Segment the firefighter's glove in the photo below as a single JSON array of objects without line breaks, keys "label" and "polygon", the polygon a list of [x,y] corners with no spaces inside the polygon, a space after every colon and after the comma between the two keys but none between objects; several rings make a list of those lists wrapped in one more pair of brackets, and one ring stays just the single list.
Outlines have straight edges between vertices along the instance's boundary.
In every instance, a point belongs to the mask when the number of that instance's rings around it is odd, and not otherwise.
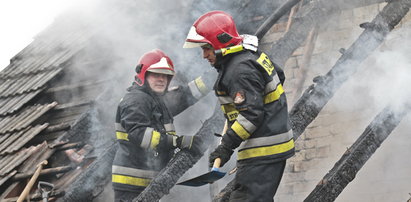
[{"label": "firefighter's glove", "polygon": [[157,151],[158,152],[166,152],[170,150],[175,149],[175,146],[173,144],[173,140],[178,136],[174,135],[165,133],[161,133],[160,136],[159,144],[153,149]]},{"label": "firefighter's glove", "polygon": [[221,160],[220,168],[221,167],[223,167],[225,163],[229,161],[230,158],[233,153],[233,150],[224,144],[221,144],[210,154],[209,159],[209,166],[212,167],[216,158],[220,158]]},{"label": "firefighter's glove", "polygon": [[177,147],[181,149],[187,149],[189,150],[196,151],[200,150],[201,144],[201,142],[200,138],[193,136],[188,136],[182,135],[184,136],[178,136],[176,139],[176,143],[175,141],[176,147]]}]

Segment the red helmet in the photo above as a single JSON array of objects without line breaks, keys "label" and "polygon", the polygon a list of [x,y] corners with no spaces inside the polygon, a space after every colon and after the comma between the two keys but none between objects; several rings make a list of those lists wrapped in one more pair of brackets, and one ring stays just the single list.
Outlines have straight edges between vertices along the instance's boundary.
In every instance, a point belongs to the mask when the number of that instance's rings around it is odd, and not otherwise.
[{"label": "red helmet", "polygon": [[187,37],[183,48],[190,48],[202,46],[208,43],[216,50],[230,46],[237,45],[242,42],[242,37],[238,34],[235,23],[232,17],[228,14],[222,11],[212,11],[203,15],[196,20],[190,30]]},{"label": "red helmet", "polygon": [[136,70],[137,76],[136,74],[135,82],[140,86],[144,85],[145,80],[145,76],[147,71],[156,73],[165,74],[173,76],[175,73],[173,63],[169,57],[162,51],[158,49],[155,49],[151,51],[144,54],[139,60]]}]

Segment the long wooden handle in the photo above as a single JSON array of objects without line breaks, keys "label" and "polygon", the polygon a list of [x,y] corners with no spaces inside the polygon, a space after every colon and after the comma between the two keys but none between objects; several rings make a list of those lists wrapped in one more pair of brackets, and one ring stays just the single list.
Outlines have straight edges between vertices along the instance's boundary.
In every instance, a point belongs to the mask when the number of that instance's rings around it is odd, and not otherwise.
[{"label": "long wooden handle", "polygon": [[[221,158],[217,158],[214,160],[213,167],[214,168],[220,168],[221,162]],[[224,135],[226,132],[228,128],[228,123],[226,119],[223,130],[221,134]]]},{"label": "long wooden handle", "polygon": [[[224,124],[223,131],[221,133],[222,136],[226,133],[228,128],[228,124],[227,119]],[[220,143],[221,145],[222,138],[220,139]]]},{"label": "long wooden handle", "polygon": [[216,158],[214,161],[213,168],[220,168],[221,162],[221,158]]},{"label": "long wooden handle", "polygon": [[21,194],[17,200],[17,202],[23,202],[26,197],[29,193],[33,185],[36,181],[43,167],[43,165],[47,165],[47,160],[42,161],[37,167],[36,171],[35,172]]},{"label": "long wooden handle", "polygon": [[228,123],[226,119],[225,122],[223,130],[221,134],[224,135],[227,131],[228,127]]}]

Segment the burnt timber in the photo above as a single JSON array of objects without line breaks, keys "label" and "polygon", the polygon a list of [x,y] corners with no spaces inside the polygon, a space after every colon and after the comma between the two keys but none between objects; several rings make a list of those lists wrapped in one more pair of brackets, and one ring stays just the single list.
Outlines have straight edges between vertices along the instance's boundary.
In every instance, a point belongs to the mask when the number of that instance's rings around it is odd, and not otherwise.
[{"label": "burnt timber", "polygon": [[384,0],[366,0],[356,1],[352,0],[348,1],[344,1],[340,0],[331,2],[322,0],[318,0],[314,1],[310,1],[299,11],[297,13],[295,17],[296,18],[292,24],[288,32],[274,44],[268,52],[273,60],[282,67],[295,50],[301,46],[311,30],[314,27],[318,24],[318,26],[326,26],[329,22],[329,16],[333,13],[338,12],[344,9],[351,9],[372,4],[384,2]]},{"label": "burnt timber", "polygon": [[367,161],[371,157],[384,141],[399,124],[404,116],[408,114],[410,107],[408,103],[404,107],[407,109],[403,111],[396,111],[390,106],[388,106],[380,112],[368,126],[361,135],[336,163],[332,169],[328,172],[304,201],[307,202],[329,202],[334,201],[349,183],[354,180],[357,173]]}]

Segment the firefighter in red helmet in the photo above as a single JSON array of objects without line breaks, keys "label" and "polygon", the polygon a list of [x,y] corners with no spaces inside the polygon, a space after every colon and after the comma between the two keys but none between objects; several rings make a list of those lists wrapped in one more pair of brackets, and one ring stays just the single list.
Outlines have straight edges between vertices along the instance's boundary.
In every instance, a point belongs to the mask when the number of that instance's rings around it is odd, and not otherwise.
[{"label": "firefighter in red helmet", "polygon": [[200,143],[192,136],[180,136],[176,134],[173,124],[173,117],[194,103],[208,92],[210,88],[208,82],[204,82],[201,77],[191,82],[186,86],[181,86],[168,90],[170,82],[175,73],[173,63],[169,57],[161,50],[156,49],[144,54],[140,59],[136,68],[136,73],[135,80],[119,103],[117,110],[115,127],[116,131],[116,138],[119,146],[116,152],[112,167],[112,183],[115,195],[115,201],[129,201],[138,196],[156,175],[168,162],[172,157],[176,148],[183,149],[188,149],[194,152],[199,149]]},{"label": "firefighter in red helmet", "polygon": [[294,155],[294,142],[289,120],[286,99],[282,84],[285,78],[282,70],[276,64],[272,62],[266,54],[258,50],[258,38],[250,35],[239,35],[232,17],[227,13],[220,11],[211,11],[198,18],[190,29],[183,48],[201,47],[203,51],[203,58],[208,60],[210,64],[216,68],[219,74],[214,87],[215,93],[219,100],[228,123],[228,131],[223,135],[220,145],[209,155],[210,166],[216,158],[220,158],[222,167],[230,158],[234,149],[238,148],[237,163],[234,190],[230,196],[230,201],[272,201],[278,187],[283,174],[287,159]]}]

